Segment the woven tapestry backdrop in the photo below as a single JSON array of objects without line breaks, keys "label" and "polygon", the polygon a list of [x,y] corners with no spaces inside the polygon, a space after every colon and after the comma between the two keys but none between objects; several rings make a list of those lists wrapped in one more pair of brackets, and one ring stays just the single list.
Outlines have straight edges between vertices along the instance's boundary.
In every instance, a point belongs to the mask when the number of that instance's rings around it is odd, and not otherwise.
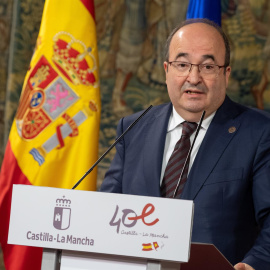
[{"label": "woven tapestry backdrop", "polygon": [[[102,110],[99,149],[100,156],[115,139],[117,121],[123,116],[145,108],[150,104],[154,105],[168,101],[163,64],[163,45],[169,32],[180,22],[185,19],[188,4],[189,0],[117,0],[113,1],[101,0],[95,0],[100,66],[100,73],[102,105]],[[231,61],[232,71],[227,94],[234,100],[243,104],[270,111],[270,4],[268,0],[221,0],[222,14],[222,26],[228,35],[231,43],[232,51]],[[2,0],[0,4],[0,137],[0,164],[3,157],[5,146],[11,125],[16,112],[24,78],[30,62],[39,29],[44,4],[44,0]],[[114,154],[113,150],[99,166],[98,181],[99,186]],[[4,269],[1,260],[0,269]]]}]

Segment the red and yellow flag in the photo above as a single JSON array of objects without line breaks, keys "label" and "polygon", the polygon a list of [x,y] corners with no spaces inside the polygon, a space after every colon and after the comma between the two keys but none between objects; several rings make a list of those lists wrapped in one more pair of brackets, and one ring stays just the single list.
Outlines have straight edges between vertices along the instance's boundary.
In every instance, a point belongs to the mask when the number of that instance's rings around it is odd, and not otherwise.
[{"label": "red and yellow flag", "polygon": [[[34,54],[31,60],[30,67],[26,75],[17,113],[12,126],[1,170],[0,181],[0,237],[6,269],[29,269],[33,270],[40,269],[42,249],[11,245],[7,244],[11,197],[13,184],[21,184],[67,188],[71,188],[98,158],[98,140],[101,106],[100,102],[96,29],[94,18],[94,7],[93,0],[46,0],[39,34]],[[96,190],[96,169],[81,183],[78,189],[91,190]]]}]

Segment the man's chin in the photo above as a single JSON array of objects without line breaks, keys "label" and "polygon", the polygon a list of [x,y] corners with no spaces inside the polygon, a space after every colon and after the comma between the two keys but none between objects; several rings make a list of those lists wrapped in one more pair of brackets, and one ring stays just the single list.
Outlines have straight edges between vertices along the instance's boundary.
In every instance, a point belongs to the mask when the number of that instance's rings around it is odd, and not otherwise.
[{"label": "man's chin", "polygon": [[187,112],[197,114],[201,113],[205,110],[205,106],[201,106],[203,105],[199,106],[188,106],[184,108]]},{"label": "man's chin", "polygon": [[183,107],[179,110],[177,110],[177,111],[181,117],[183,117],[186,121],[193,122],[199,122],[202,114],[204,110],[204,107]]}]

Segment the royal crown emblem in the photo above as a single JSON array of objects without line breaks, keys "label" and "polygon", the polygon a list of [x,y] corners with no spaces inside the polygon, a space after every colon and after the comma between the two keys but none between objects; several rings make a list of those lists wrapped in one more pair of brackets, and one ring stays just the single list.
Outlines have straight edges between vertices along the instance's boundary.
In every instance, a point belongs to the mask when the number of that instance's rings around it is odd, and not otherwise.
[{"label": "royal crown emblem", "polygon": [[60,32],[55,35],[53,39],[54,43],[53,48],[53,55],[52,59],[55,64],[62,74],[75,85],[79,85],[79,84],[96,86],[97,84],[95,76],[93,72],[97,69],[96,60],[94,56],[91,52],[93,50],[89,47],[88,49],[83,42],[74,38],[70,33],[64,32]]}]

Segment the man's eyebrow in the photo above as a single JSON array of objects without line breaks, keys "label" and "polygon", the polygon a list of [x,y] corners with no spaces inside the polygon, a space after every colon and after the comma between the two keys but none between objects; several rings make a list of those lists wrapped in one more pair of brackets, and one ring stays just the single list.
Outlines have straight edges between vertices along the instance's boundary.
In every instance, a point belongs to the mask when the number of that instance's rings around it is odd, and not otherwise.
[{"label": "man's eyebrow", "polygon": [[208,54],[210,55],[204,55],[202,56],[203,60],[211,59],[215,62],[216,59],[215,59],[214,55]]},{"label": "man's eyebrow", "polygon": [[190,54],[186,53],[181,52],[177,54],[175,58],[176,59],[180,58],[181,57],[185,57],[189,55]]},{"label": "man's eyebrow", "polygon": [[[202,56],[203,61],[209,59],[213,60],[215,62],[216,59],[215,59],[214,55],[211,54],[207,54]],[[190,54],[181,52],[177,54],[175,58],[175,60],[181,57],[186,57]]]}]

